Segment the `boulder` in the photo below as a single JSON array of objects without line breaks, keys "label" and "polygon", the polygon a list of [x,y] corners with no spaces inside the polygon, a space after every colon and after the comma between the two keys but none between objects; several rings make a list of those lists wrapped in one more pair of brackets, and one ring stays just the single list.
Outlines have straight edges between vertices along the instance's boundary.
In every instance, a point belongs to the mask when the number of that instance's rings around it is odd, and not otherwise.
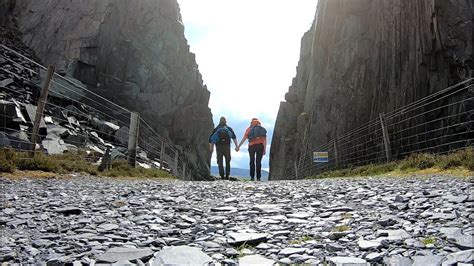
[{"label": "boulder", "polygon": [[24,150],[22,151],[30,150],[32,146],[32,144],[29,139],[28,134],[24,131],[16,131],[8,133],[8,138],[10,142],[10,145],[13,149],[18,150]]},{"label": "boulder", "polygon": [[156,253],[154,259],[153,266],[164,265],[206,265],[211,262],[212,262],[212,258],[203,252],[199,248],[186,246],[176,246],[172,247],[165,247],[160,251]]},{"label": "boulder", "polygon": [[368,266],[368,263],[364,259],[353,257],[345,257],[340,256],[336,257],[332,257],[327,260],[332,264],[330,265],[341,266]]},{"label": "boulder", "polygon": [[264,233],[248,233],[242,232],[244,233],[227,233],[228,237],[227,242],[231,245],[240,245],[244,243],[255,245],[261,242],[265,242],[267,239],[268,235]]},{"label": "boulder", "polygon": [[257,266],[271,266],[275,265],[276,262],[274,260],[268,259],[264,257],[261,255],[249,255],[239,258],[238,265],[241,266],[249,266],[253,265]]},{"label": "boulder", "polygon": [[112,248],[108,250],[104,253],[104,254],[98,257],[96,261],[101,262],[113,263],[119,261],[130,261],[139,259],[143,260],[144,259],[149,258],[153,255],[153,251],[149,248],[144,248],[140,249],[134,248]]},{"label": "boulder", "polygon": [[114,133],[115,141],[120,144],[121,144],[125,147],[128,147],[129,132],[129,128],[125,126],[122,126]]},{"label": "boulder", "polygon": [[20,123],[26,123],[26,121],[22,114],[20,109],[19,106],[15,103],[10,101],[0,100],[0,128],[5,129],[15,130],[19,130],[20,128]]},{"label": "boulder", "polygon": [[3,148],[10,147],[11,144],[10,139],[9,139],[7,134],[3,132],[0,132],[0,148]]}]

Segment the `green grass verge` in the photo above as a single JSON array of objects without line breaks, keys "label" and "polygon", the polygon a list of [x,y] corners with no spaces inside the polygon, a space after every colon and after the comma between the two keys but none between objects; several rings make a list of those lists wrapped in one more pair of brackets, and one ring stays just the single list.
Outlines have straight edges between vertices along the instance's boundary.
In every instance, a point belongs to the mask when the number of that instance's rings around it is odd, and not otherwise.
[{"label": "green grass verge", "polygon": [[308,177],[312,179],[355,176],[369,176],[386,174],[395,172],[400,174],[414,172],[431,168],[437,168],[443,170],[448,170],[458,168],[464,168],[470,171],[474,171],[474,148],[467,148],[445,155],[436,155],[424,153],[411,155],[405,159],[395,162],[380,164],[373,164],[347,169],[338,170],[327,172],[314,176]]},{"label": "green grass verge", "polygon": [[429,237],[421,239],[421,241],[424,245],[428,245],[431,244],[436,245],[437,243],[437,239],[435,237],[431,236],[432,237]]},{"label": "green grass verge", "polygon": [[334,232],[345,232],[351,230],[351,228],[349,226],[345,225],[339,225],[341,226],[336,226],[331,230]]},{"label": "green grass verge", "polygon": [[86,153],[70,153],[59,155],[46,155],[39,153],[35,154],[35,156],[30,159],[27,153],[17,152],[7,149],[0,149],[0,172],[13,173],[17,170],[30,171],[42,171],[60,174],[77,173],[84,173],[94,175],[113,177],[129,177],[152,178],[173,178],[173,176],[167,172],[156,169],[147,169],[140,167],[133,168],[128,165],[127,161],[121,160],[114,161],[111,166],[111,169],[101,172],[98,171],[98,166],[95,165],[86,160]]},{"label": "green grass verge", "polygon": [[299,245],[309,241],[314,240],[314,238],[306,234],[305,234],[300,237],[300,238],[292,240],[291,242],[290,240],[290,244],[295,245]]}]

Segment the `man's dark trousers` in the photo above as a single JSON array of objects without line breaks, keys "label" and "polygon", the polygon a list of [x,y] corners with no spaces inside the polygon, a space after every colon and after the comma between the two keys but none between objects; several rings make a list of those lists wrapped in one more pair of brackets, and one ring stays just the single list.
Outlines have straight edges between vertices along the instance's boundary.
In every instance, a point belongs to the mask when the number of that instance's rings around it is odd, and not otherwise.
[{"label": "man's dark trousers", "polygon": [[254,180],[255,175],[255,171],[256,169],[257,180],[260,181],[261,177],[261,161],[263,156],[264,146],[263,144],[258,144],[250,146],[249,145],[250,165],[250,172],[251,180]]},{"label": "man's dark trousers", "polygon": [[231,157],[230,144],[216,144],[217,162],[219,170],[219,174],[221,178],[224,178],[224,172],[223,159],[225,158],[226,167],[225,168],[225,178],[229,179],[230,171],[230,165]]}]

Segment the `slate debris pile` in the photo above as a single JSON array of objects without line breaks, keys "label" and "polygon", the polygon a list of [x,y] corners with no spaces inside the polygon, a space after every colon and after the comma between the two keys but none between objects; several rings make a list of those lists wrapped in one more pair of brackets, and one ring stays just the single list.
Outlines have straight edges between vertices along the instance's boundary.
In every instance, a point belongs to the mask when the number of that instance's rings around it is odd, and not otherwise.
[{"label": "slate debris pile", "polygon": [[34,52],[25,45],[21,39],[22,34],[19,31],[16,27],[6,26],[0,25],[0,44],[7,46],[22,52],[22,54],[36,62],[41,62]]},{"label": "slate debris pile", "polygon": [[[78,100],[87,94],[76,86],[71,86],[68,81],[55,77],[51,87],[43,118],[41,122],[39,133],[41,141],[41,149],[48,154],[61,154],[67,152],[73,152],[84,151],[93,162],[99,162],[109,146],[112,160],[126,159],[129,132],[127,116],[131,115],[117,112],[117,119]],[[34,63],[2,47],[0,51],[0,147],[6,147],[18,150],[28,150],[32,147],[31,136],[35,115],[42,84],[46,75],[46,71],[40,68]],[[152,155],[139,148],[137,160],[140,165],[147,168],[160,166],[160,161],[157,154]],[[31,50],[20,45],[22,49],[16,52],[29,55],[33,54]],[[7,37],[11,40],[7,44],[13,46],[16,42],[11,33]],[[73,83],[82,84],[77,80],[71,79]],[[165,170],[170,168],[164,163]]]},{"label": "slate debris pile", "polygon": [[380,178],[286,181],[265,183],[231,182],[226,181],[208,182],[157,181],[149,180],[124,181],[80,177],[64,180],[0,179],[4,197],[0,216],[1,238],[0,261],[5,262],[92,265],[98,263],[129,265],[145,265],[210,263],[229,265],[257,262],[261,265],[288,264],[365,265],[373,264],[400,265],[468,265],[474,262],[474,244],[472,238],[474,228],[472,224],[474,200],[471,181],[438,176],[412,177],[402,179]]}]

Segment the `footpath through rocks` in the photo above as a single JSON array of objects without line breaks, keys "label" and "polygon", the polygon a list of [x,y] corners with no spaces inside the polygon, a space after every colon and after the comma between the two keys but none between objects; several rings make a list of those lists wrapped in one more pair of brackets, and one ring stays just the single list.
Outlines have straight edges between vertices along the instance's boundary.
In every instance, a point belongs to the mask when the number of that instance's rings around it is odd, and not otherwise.
[{"label": "footpath through rocks", "polygon": [[229,265],[255,263],[260,265],[287,264],[366,265],[373,264],[402,265],[458,265],[473,263],[473,209],[472,180],[434,176],[419,178],[378,178],[289,181],[262,183],[219,181],[209,182],[153,181],[148,180],[134,181],[79,177],[67,179],[9,179],[0,177],[2,199],[0,223],[1,233],[0,262],[33,263],[88,265],[107,263],[117,265],[206,265],[210,263]]}]

